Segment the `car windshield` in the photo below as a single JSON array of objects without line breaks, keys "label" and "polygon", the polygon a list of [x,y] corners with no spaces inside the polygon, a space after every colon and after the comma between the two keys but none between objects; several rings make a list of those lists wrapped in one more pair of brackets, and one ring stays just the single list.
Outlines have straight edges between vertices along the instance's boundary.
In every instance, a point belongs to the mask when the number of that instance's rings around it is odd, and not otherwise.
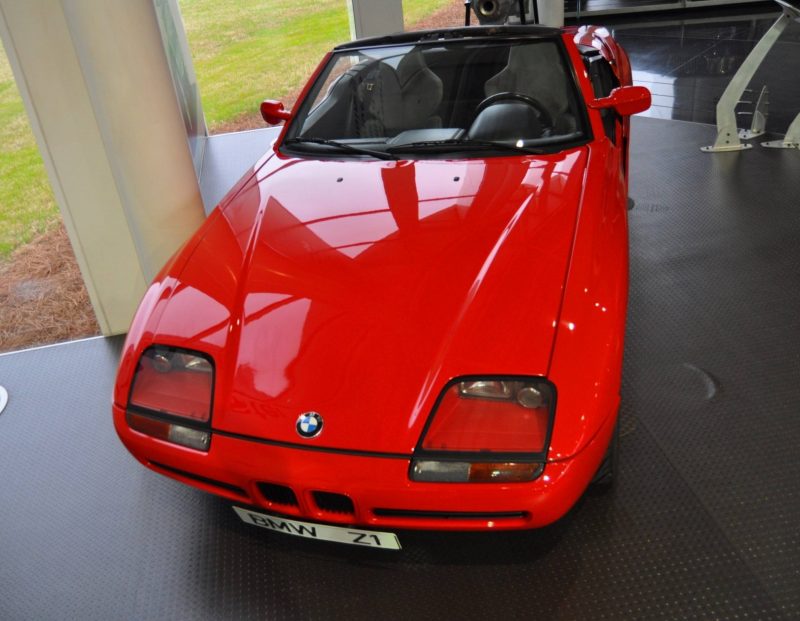
[{"label": "car windshield", "polygon": [[560,40],[553,38],[531,38],[527,39],[449,40],[342,50],[334,53],[301,105],[286,134],[283,147],[295,153],[344,157],[435,157],[456,152],[467,157],[561,150],[584,139],[584,110]]}]

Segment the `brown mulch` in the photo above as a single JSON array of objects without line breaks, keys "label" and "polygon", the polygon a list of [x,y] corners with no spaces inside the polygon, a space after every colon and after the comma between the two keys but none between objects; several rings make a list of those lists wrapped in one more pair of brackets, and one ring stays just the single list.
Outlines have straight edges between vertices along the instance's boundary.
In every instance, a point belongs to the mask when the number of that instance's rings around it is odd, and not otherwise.
[{"label": "brown mulch", "polygon": [[35,345],[75,339],[98,334],[99,329],[71,246],[62,223],[57,228],[40,236],[14,252],[9,261],[0,263],[0,351],[13,350]]},{"label": "brown mulch", "polygon": [[[97,335],[99,330],[73,251],[63,225],[37,238],[15,251],[7,261],[0,261],[0,352]],[[415,30],[463,25],[464,7],[462,0],[452,0],[452,4],[409,28]],[[257,109],[232,121],[214,126],[213,133],[220,133],[262,128],[264,123]],[[299,94],[299,89],[283,100],[290,109]]]}]

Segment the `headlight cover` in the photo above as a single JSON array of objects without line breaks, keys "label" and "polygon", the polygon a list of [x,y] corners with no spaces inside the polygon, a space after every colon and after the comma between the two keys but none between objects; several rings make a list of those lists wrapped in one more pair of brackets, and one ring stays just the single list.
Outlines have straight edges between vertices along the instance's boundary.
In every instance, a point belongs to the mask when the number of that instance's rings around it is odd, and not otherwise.
[{"label": "headlight cover", "polygon": [[555,387],[544,378],[510,376],[462,377],[449,382],[439,397],[423,432],[411,465],[410,478],[417,481],[460,482],[515,482],[532,480],[541,474],[549,442],[555,408]]},{"label": "headlight cover", "polygon": [[127,417],[128,424],[135,430],[163,440],[201,450],[207,450],[210,443],[210,421],[213,398],[214,368],[212,359],[204,353],[172,347],[154,345],[145,350],[140,358],[133,380],[129,398]]}]

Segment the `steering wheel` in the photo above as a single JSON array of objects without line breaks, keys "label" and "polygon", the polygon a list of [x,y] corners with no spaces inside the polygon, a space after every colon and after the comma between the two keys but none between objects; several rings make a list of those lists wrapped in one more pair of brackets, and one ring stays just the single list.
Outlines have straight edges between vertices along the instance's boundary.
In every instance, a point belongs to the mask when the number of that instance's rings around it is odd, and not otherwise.
[{"label": "steering wheel", "polygon": [[532,97],[518,93],[512,92],[500,92],[489,96],[479,103],[476,109],[476,116],[486,108],[499,102],[509,100],[513,100],[522,102],[532,107],[536,110],[540,121],[544,127],[553,128],[553,120],[551,115],[544,105],[538,100]]}]

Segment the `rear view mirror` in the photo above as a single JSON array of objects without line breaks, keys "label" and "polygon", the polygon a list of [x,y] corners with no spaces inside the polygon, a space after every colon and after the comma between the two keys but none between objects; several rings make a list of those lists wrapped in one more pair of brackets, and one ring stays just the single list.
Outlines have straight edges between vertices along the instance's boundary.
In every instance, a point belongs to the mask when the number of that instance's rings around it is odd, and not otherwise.
[{"label": "rear view mirror", "polygon": [[614,108],[616,112],[622,116],[629,116],[647,110],[651,104],[651,96],[650,92],[647,88],[640,86],[624,86],[613,89],[608,97],[597,99],[590,103],[588,106],[594,109],[601,109]]},{"label": "rear view mirror", "polygon": [[263,118],[269,125],[276,125],[283,121],[287,120],[291,118],[291,111],[284,109],[284,105],[282,102],[275,100],[265,100],[261,103],[260,110]]}]

